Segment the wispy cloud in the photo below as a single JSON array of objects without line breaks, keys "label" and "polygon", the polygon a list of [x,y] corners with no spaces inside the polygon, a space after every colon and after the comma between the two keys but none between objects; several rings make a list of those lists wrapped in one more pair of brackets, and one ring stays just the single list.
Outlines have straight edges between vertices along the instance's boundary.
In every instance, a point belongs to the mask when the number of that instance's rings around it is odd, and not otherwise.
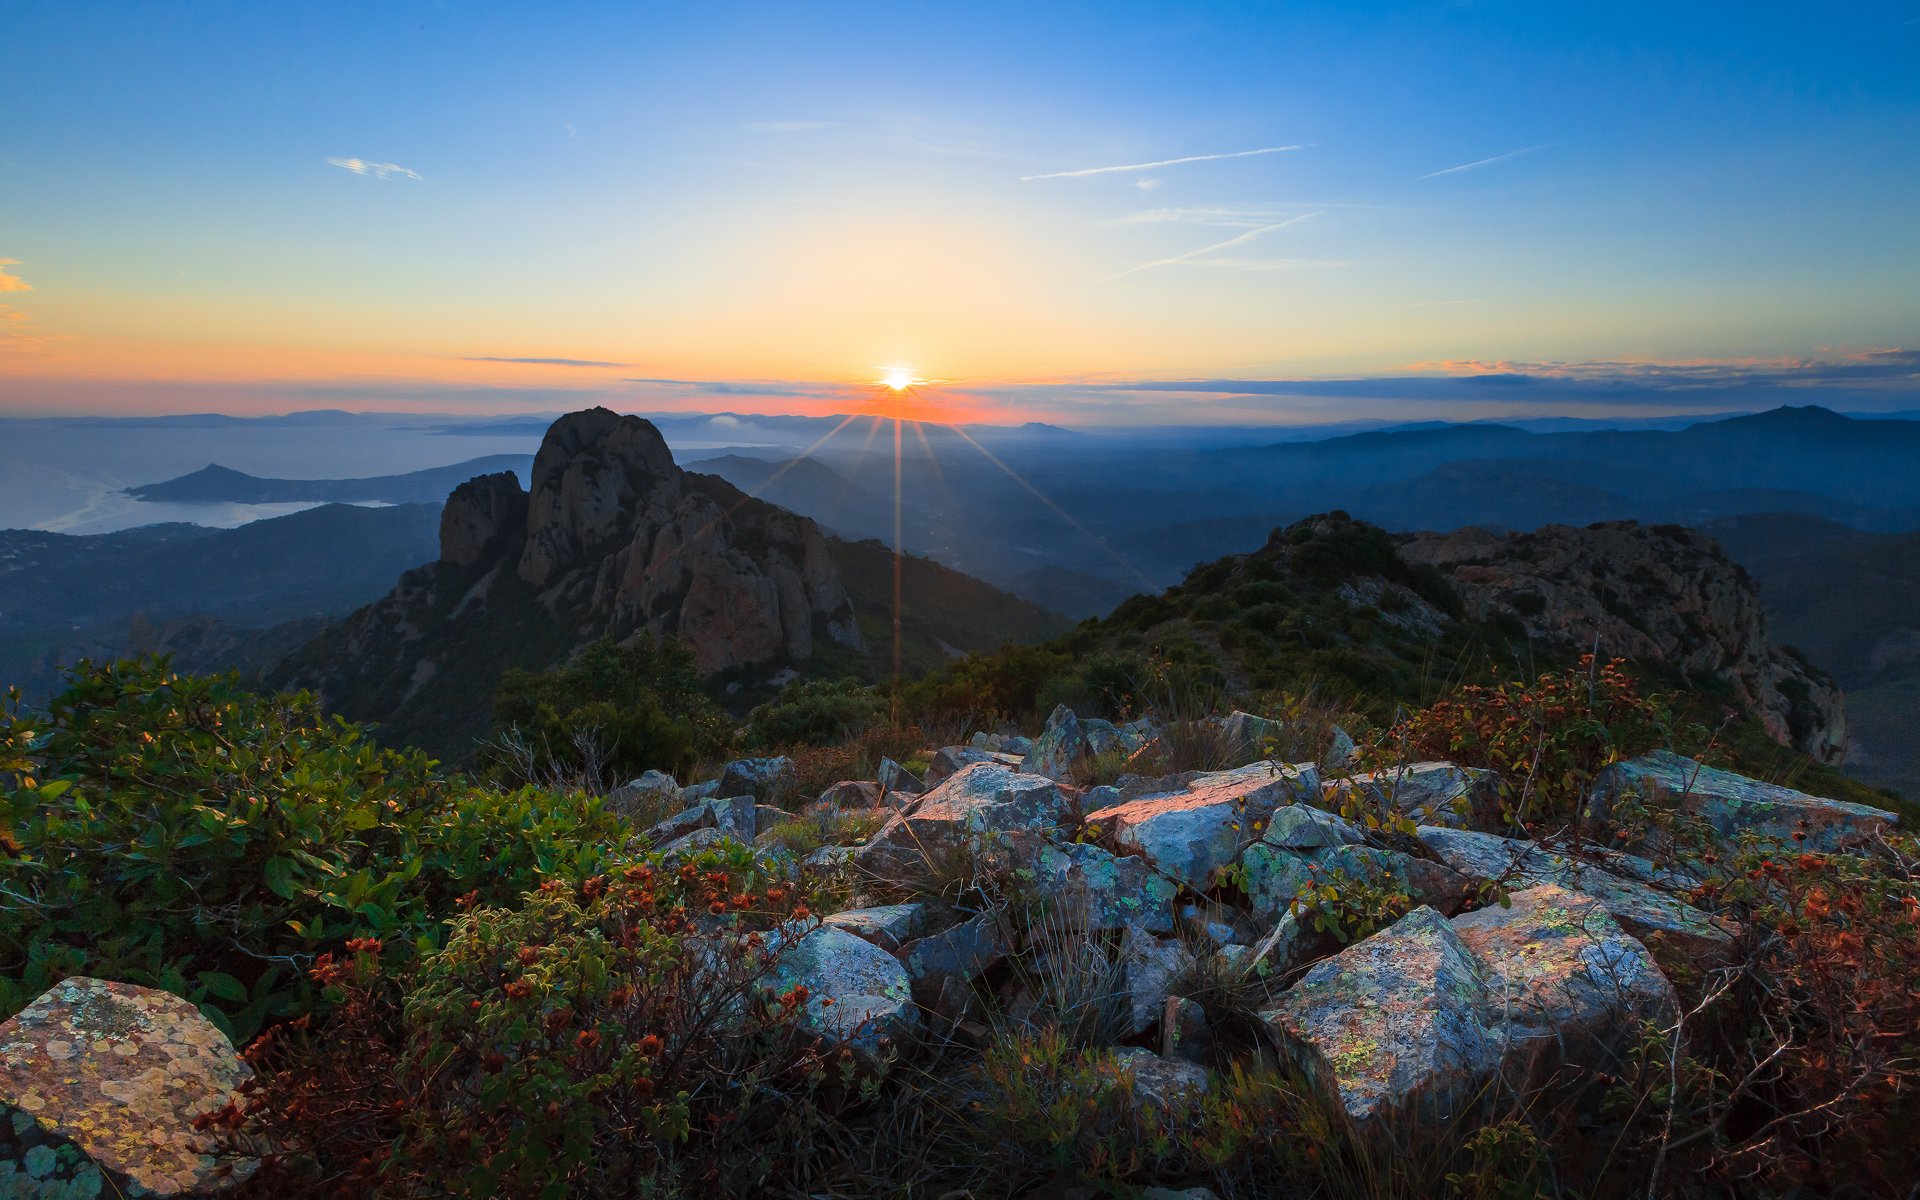
[{"label": "wispy cloud", "polygon": [[17,276],[10,273],[6,268],[20,265],[20,260],[8,258],[0,258],[0,292],[15,292],[32,290],[30,285]]},{"label": "wispy cloud", "polygon": [[1486,158],[1453,166],[1425,174],[1417,177],[1422,180],[1471,171],[1551,147],[1550,143],[1522,148]]},{"label": "wispy cloud", "polygon": [[741,127],[744,131],[759,133],[787,133],[811,131],[832,127],[836,122],[822,120],[790,119],[788,120],[767,120],[744,122]]},{"label": "wispy cloud", "polygon": [[330,157],[325,160],[329,164],[355,174],[383,179],[397,176],[418,181],[424,179],[421,175],[410,169],[391,162],[372,162],[356,157]]},{"label": "wispy cloud", "polygon": [[1319,214],[1310,212],[1250,228],[1230,238],[1184,253],[1143,263],[1107,277],[1100,282],[1108,282],[1150,269],[1171,266],[1194,266],[1246,270],[1267,270],[1309,264],[1312,260],[1275,259],[1213,258],[1217,253],[1248,244],[1267,234],[1302,222]]},{"label": "wispy cloud", "polygon": [[1096,167],[1022,176],[1022,182],[1052,179],[1077,178],[1116,173],[1132,173],[1194,163],[1267,155],[1303,149],[1304,145],[1286,145],[1223,153],[1187,156],[1141,163]]},{"label": "wispy cloud", "polygon": [[579,138],[579,132],[577,126],[571,121],[566,121],[561,123],[561,127],[566,133],[570,141],[577,141]]},{"label": "wispy cloud", "polygon": [[1325,206],[1287,205],[1248,205],[1244,206],[1179,206],[1137,211],[1101,222],[1108,226],[1129,226],[1163,224],[1178,224],[1217,228],[1250,229],[1265,227],[1299,218],[1309,206],[1316,211]]},{"label": "wispy cloud", "polygon": [[531,365],[597,368],[609,368],[632,367],[631,363],[551,357],[464,356],[463,361]]}]

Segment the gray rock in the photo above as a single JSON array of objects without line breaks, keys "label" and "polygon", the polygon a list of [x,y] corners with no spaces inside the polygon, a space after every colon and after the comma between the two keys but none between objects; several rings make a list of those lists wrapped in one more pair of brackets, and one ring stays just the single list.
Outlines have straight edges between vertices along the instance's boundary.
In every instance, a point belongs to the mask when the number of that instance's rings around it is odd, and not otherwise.
[{"label": "gray rock", "polygon": [[1075,766],[1089,754],[1086,736],[1075,713],[1064,705],[1058,705],[1050,715],[1044,730],[1023,757],[1020,770],[1025,773],[1045,776],[1058,781],[1068,781]]},{"label": "gray rock", "polygon": [[760,800],[774,800],[791,775],[793,764],[791,759],[785,756],[776,756],[735,760],[726,764],[719,779],[719,793],[725,796],[748,795]]},{"label": "gray rock", "polygon": [[935,927],[949,919],[943,907],[924,901],[843,911],[824,918],[822,925],[842,929],[890,952],[896,952],[904,945],[933,931]]},{"label": "gray rock", "polygon": [[673,776],[651,769],[639,777],[609,792],[604,799],[604,806],[611,811],[629,816],[642,811],[658,812],[663,806],[679,802],[682,791]]},{"label": "gray rock", "polygon": [[826,789],[818,798],[819,803],[841,809],[860,809],[876,807],[881,801],[881,785],[873,781],[841,781]]},{"label": "gray rock", "polygon": [[861,862],[883,876],[941,856],[979,847],[997,835],[1020,833],[1044,835],[1057,831],[1073,812],[1072,797],[1046,777],[1019,773],[1001,763],[975,763],[966,767],[929,792],[903,806],[873,838],[860,856]]},{"label": "gray rock", "polygon": [[1446,1121],[1464,1114],[1501,1063],[1502,1046],[1483,1024],[1485,988],[1481,965],[1442,915],[1422,906],[1387,929],[1316,965],[1275,1007],[1261,1014],[1287,1053],[1322,1092],[1339,1103],[1360,1130],[1389,1126],[1401,1115]]},{"label": "gray rock", "polygon": [[1214,1041],[1204,1006],[1189,998],[1170,994],[1166,1000],[1161,1017],[1160,1053],[1162,1057],[1200,1063],[1205,1062]]},{"label": "gray rock", "polygon": [[1679,1012],[1674,990],[1642,944],[1626,934],[1596,899],[1549,884],[1512,893],[1510,907],[1491,906],[1453,919],[1452,927],[1480,963],[1487,991],[1485,1024],[1503,1039],[1505,1059],[1514,1073],[1532,1075],[1555,1064],[1536,1060],[1573,1054],[1583,1066],[1598,1066],[1606,1053],[1627,1050],[1646,1022],[1669,1025]]},{"label": "gray rock", "polygon": [[1242,849],[1258,836],[1255,825],[1264,826],[1276,807],[1285,802],[1318,792],[1317,768],[1310,764],[1300,765],[1260,762],[1236,770],[1199,774],[1177,790],[1146,793],[1100,812],[1095,823],[1119,845],[1143,853],[1161,873],[1199,892],[1211,887],[1219,870],[1237,861]]},{"label": "gray rock", "polygon": [[1499,802],[1497,776],[1491,770],[1463,767],[1449,762],[1431,761],[1364,773],[1345,779],[1328,780],[1323,786],[1322,805],[1339,812],[1354,804],[1360,811],[1391,812],[1420,823],[1465,828],[1498,820]]},{"label": "gray rock", "polygon": [[720,781],[716,779],[688,786],[681,790],[680,799],[690,805],[720,797]]},{"label": "gray rock", "polygon": [[1041,845],[1032,868],[1034,890],[1070,927],[1097,930],[1136,928],[1155,933],[1173,932],[1173,902],[1178,889],[1138,857],[1117,857],[1093,845],[1079,842]]},{"label": "gray rock", "polygon": [[1329,774],[1345,773],[1351,770],[1358,760],[1358,747],[1351,735],[1338,725],[1332,727],[1329,746],[1321,758],[1322,771]]},{"label": "gray rock", "polygon": [[1898,823],[1897,814],[1869,806],[1827,799],[1709,767],[1668,751],[1658,751],[1606,768],[1594,782],[1594,806],[1598,815],[1608,815],[1629,796],[1658,809],[1679,810],[1704,820],[1717,834],[1731,842],[1748,833],[1810,850],[1831,851],[1857,847],[1893,831]]},{"label": "gray rock", "polygon": [[1210,1079],[1205,1069],[1190,1061],[1163,1057],[1141,1047],[1124,1047],[1113,1051],[1117,1064],[1130,1075],[1132,1094],[1137,1102],[1166,1112],[1190,1105],[1210,1089]]},{"label": "gray rock", "polygon": [[996,763],[1018,769],[1022,768],[1024,759],[1020,756],[964,746],[948,746],[935,753],[925,777],[926,786],[935,787],[967,765],[981,762]]},{"label": "gray rock", "polygon": [[744,842],[752,842],[758,829],[758,807],[751,796],[739,795],[721,799],[704,801],[663,820],[651,828],[645,836],[653,846],[663,846],[699,830],[716,828],[726,835]]},{"label": "gray rock", "polygon": [[765,985],[778,995],[797,985],[806,987],[808,995],[800,1016],[802,1026],[835,1046],[846,1046],[870,1061],[920,1028],[920,1013],[913,1003],[907,971],[892,954],[844,929],[822,925],[781,949]]},{"label": "gray rock", "polygon": [[[1478,832],[1423,825],[1417,832],[1422,842],[1444,862],[1478,885],[1494,884],[1512,890],[1553,883],[1594,897],[1626,931],[1656,950],[1670,949],[1679,957],[1702,967],[1729,962],[1735,948],[1735,931],[1712,916],[1641,880],[1669,877],[1647,861],[1614,852],[1601,856],[1611,870],[1545,850],[1531,843]],[[1641,879],[1614,874],[1613,870],[1634,871]]]},{"label": "gray rock", "polygon": [[877,778],[884,794],[890,798],[896,796],[916,796],[928,791],[925,782],[892,759],[883,757],[877,771]]},{"label": "gray rock", "polygon": [[970,995],[970,982],[1006,958],[1011,949],[1002,923],[992,914],[985,912],[947,930],[910,942],[898,954],[910,979],[914,998],[928,1009],[956,1019],[960,1014],[958,1010]]},{"label": "gray rock", "polygon": [[1303,851],[1342,845],[1365,843],[1365,831],[1339,815],[1304,804],[1294,804],[1275,809],[1261,836],[1263,842],[1280,848]]},{"label": "gray rock", "polygon": [[738,840],[720,829],[710,826],[695,830],[659,846],[656,850],[664,860],[676,860],[692,856],[728,840]]},{"label": "gray rock", "polygon": [[1128,1036],[1137,1036],[1147,1031],[1160,1019],[1168,997],[1179,980],[1198,962],[1191,949],[1180,939],[1156,937],[1130,926],[1122,935],[1120,960],[1124,965],[1127,994]]}]

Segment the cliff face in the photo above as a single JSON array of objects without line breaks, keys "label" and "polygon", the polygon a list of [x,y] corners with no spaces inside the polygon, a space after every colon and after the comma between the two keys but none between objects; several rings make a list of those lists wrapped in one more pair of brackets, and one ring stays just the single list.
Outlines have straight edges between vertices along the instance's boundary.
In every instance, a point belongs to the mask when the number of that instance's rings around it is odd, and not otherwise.
[{"label": "cliff face", "polygon": [[1420,533],[1398,539],[1402,558],[1441,569],[1448,576],[1474,619],[1520,625],[1533,640],[1591,648],[1597,640],[1600,654],[1662,664],[1701,681],[1711,680],[1727,687],[1736,703],[1760,719],[1772,737],[1827,763],[1844,756],[1847,726],[1841,694],[1832,678],[1773,643],[1755,582],[1704,533],[1675,526],[1642,526],[1633,522],[1609,522],[1582,528],[1548,525],[1533,532],[1504,535],[1473,527],[1448,534]]},{"label": "cliff face", "polygon": [[861,643],[854,612],[825,536],[812,521],[747,497],[723,481],[679,470],[658,430],[641,418],[596,409],[564,416],[550,428],[535,459],[530,490],[523,492],[512,472],[476,477],[453,491],[441,514],[439,560],[407,573],[388,596],[351,616],[280,665],[274,682],[310,687],[348,717],[377,720],[436,749],[454,750],[458,736],[483,725],[494,682],[506,667],[544,668],[594,637],[675,636],[689,643],[702,670],[772,669],[809,659],[823,641],[858,649]]}]

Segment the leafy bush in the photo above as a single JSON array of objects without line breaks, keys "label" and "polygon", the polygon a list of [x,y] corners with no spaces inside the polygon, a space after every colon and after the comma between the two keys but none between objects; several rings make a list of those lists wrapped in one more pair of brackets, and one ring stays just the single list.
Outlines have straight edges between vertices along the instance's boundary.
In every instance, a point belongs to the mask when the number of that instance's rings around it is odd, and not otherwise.
[{"label": "leafy bush", "polygon": [[437,938],[440,918],[463,893],[503,904],[550,875],[577,876],[597,870],[602,846],[617,843],[620,825],[589,798],[524,790],[498,793],[439,778],[423,754],[382,750],[365,740],[359,728],[324,715],[309,694],[258,696],[240,689],[233,678],[179,677],[161,659],[77,666],[43,717],[7,705],[0,719],[0,1012],[12,1013],[55,981],[82,972],[161,987],[195,1001],[232,1034],[245,1039],[267,1019],[304,1011],[314,996],[299,966],[351,937],[388,937],[399,951]]},{"label": "leafy bush", "polygon": [[764,1194],[792,1160],[806,1155],[811,1127],[831,1117],[837,1089],[859,1094],[851,1059],[825,1054],[799,1024],[807,990],[777,982],[779,939],[806,929],[808,910],[794,887],[760,873],[748,851],[735,845],[675,866],[647,862],[575,883],[550,880],[515,910],[473,908],[455,920],[446,944],[403,974],[383,973],[376,946],[314,968],[335,999],[336,1021],[277,1029],[248,1050],[261,1075],[235,1110],[216,1119],[269,1159],[262,1192],[330,1188],[353,1194],[493,1196]]},{"label": "leafy bush", "polygon": [[589,643],[565,663],[539,674],[513,668],[503,674],[496,694],[493,728],[480,759],[497,774],[528,783],[560,783],[599,791],[655,768],[685,778],[699,761],[724,756],[731,739],[730,723],[706,690],[691,649],[679,641],[641,636],[623,644],[604,638]]},{"label": "leafy bush", "polygon": [[1585,806],[1593,780],[1604,767],[1669,743],[1674,722],[1665,702],[1643,696],[1622,659],[1600,664],[1591,654],[1582,656],[1575,671],[1542,673],[1534,681],[1463,687],[1400,722],[1387,734],[1383,750],[1398,761],[1441,759],[1499,771],[1503,792],[1503,817],[1517,829],[1543,821],[1586,822]]},{"label": "leafy bush", "polygon": [[839,744],[880,724],[886,719],[888,700],[877,688],[851,680],[833,681],[797,681],[786,686],[776,699],[753,709],[748,718],[748,747],[759,752],[801,745]]}]

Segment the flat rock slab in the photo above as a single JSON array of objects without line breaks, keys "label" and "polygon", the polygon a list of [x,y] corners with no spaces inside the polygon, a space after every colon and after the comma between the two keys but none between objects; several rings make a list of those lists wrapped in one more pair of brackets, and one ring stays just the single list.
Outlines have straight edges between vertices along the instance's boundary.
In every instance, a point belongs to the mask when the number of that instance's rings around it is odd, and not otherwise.
[{"label": "flat rock slab", "polygon": [[1661,877],[1653,864],[1615,853],[1601,859],[1617,869],[1636,872],[1637,879],[1521,841],[1478,832],[1423,825],[1417,832],[1422,842],[1452,868],[1478,884],[1497,883],[1509,890],[1554,883],[1593,897],[1628,932],[1658,952],[1670,951],[1681,960],[1703,967],[1727,962],[1735,949],[1735,929],[1642,879]]},{"label": "flat rock slab", "polygon": [[822,926],[844,930],[889,952],[895,952],[907,943],[932,932],[942,919],[951,920],[943,907],[926,900],[899,904],[843,911],[824,918]]},{"label": "flat rock slab", "polygon": [[1292,800],[1319,796],[1318,768],[1312,764],[1294,765],[1265,761],[1233,770],[1198,774],[1174,789],[1144,793],[1099,811],[1095,824],[1118,845],[1145,855],[1158,871],[1196,892],[1212,886],[1220,869],[1236,862],[1243,848],[1255,840],[1277,807]]},{"label": "flat rock slab", "polygon": [[187,1001],[163,991],[77,976],[54,986],[0,1027],[0,1196],[167,1196],[220,1193],[252,1174],[253,1161],[219,1156],[211,1134],[192,1129],[195,1118],[222,1108],[250,1073],[224,1034]]},{"label": "flat rock slab", "polygon": [[1601,812],[1610,812],[1624,800],[1633,796],[1654,807],[1679,810],[1700,817],[1719,835],[1731,841],[1749,833],[1811,850],[1832,851],[1858,847],[1896,828],[1898,815],[1870,806],[1812,796],[1799,791],[1709,767],[1668,751],[1658,751],[1606,768],[1595,781],[1594,795]]},{"label": "flat rock slab", "polygon": [[1508,907],[1493,906],[1454,918],[1452,928],[1480,962],[1487,989],[1487,1023],[1503,1039],[1509,1060],[1541,1050],[1618,1048],[1644,1021],[1671,1022],[1678,1013],[1675,992],[1641,943],[1626,934],[1595,898],[1549,884],[1513,893]]}]

